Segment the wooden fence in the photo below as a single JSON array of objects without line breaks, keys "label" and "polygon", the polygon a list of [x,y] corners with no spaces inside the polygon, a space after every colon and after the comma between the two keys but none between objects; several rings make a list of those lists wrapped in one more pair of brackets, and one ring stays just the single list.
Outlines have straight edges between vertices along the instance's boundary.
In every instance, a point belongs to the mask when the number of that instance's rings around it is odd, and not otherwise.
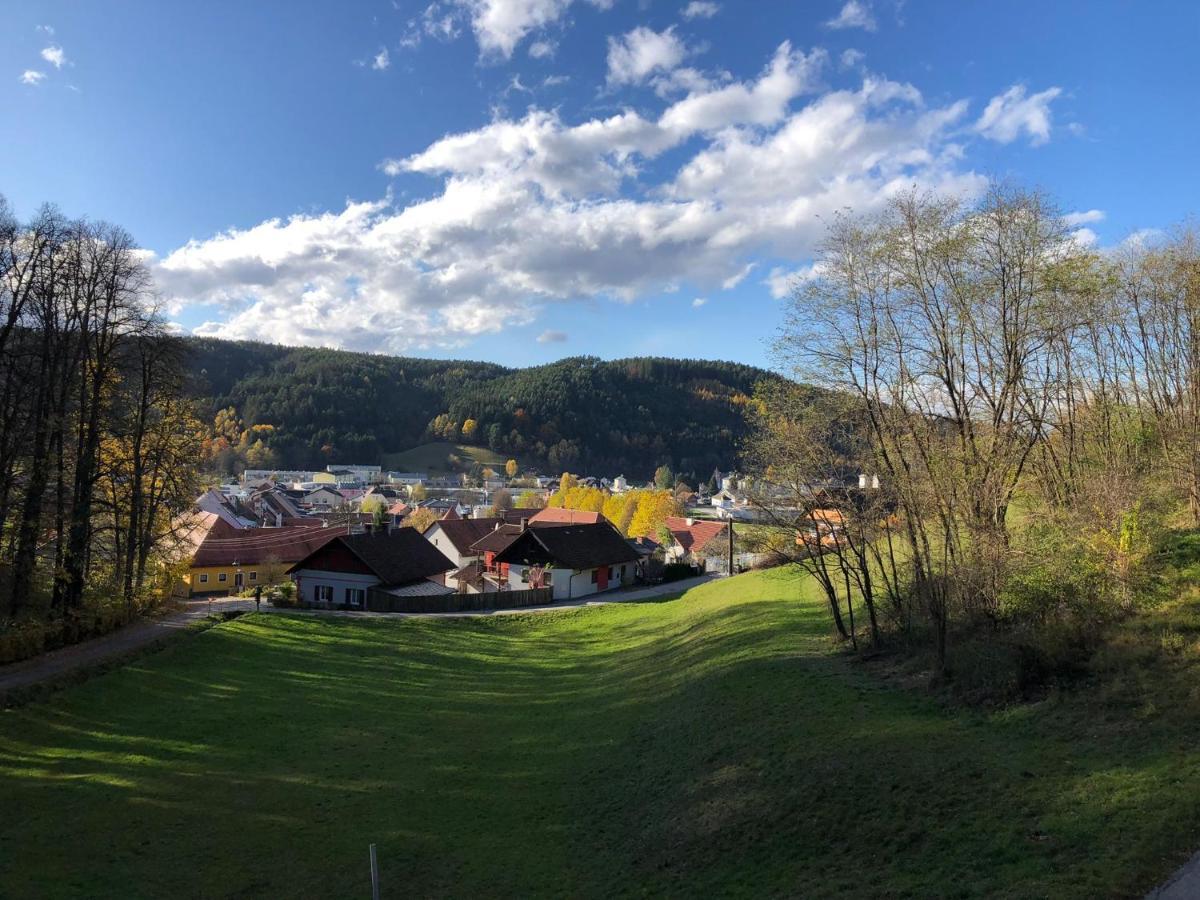
[{"label": "wooden fence", "polygon": [[488,592],[475,594],[459,593],[429,596],[397,596],[378,589],[368,589],[366,607],[369,611],[379,612],[429,613],[436,612],[461,612],[497,609],[509,609],[548,605],[553,602],[552,588]]}]

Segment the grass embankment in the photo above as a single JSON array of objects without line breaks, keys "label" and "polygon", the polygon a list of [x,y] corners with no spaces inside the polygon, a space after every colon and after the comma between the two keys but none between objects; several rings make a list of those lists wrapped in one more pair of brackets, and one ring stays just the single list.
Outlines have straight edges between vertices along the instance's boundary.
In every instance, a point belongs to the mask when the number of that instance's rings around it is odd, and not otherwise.
[{"label": "grass embankment", "polygon": [[610,894],[1089,897],[1138,895],[1168,873],[1200,840],[1200,723],[1194,708],[1138,707],[1091,690],[1001,712],[947,711],[927,696],[886,685],[830,649],[826,614],[798,577],[775,570],[712,583],[671,602],[621,605],[537,616],[395,621],[246,616],[32,706],[0,713],[0,896],[352,896],[367,891],[367,844],[378,843],[385,896],[605,896]]},{"label": "grass embankment", "polygon": [[384,454],[383,463],[385,469],[395,471],[422,472],[433,475],[453,474],[468,471],[475,464],[492,468],[502,475],[508,457],[484,447],[446,442],[431,442],[400,452]]}]

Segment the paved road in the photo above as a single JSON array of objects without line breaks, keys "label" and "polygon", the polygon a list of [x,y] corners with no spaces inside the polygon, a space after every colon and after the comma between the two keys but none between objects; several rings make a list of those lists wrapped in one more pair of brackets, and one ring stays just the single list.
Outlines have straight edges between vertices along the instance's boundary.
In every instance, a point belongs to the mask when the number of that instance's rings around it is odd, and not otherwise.
[{"label": "paved road", "polygon": [[[138,622],[110,634],[17,663],[0,667],[0,694],[51,680],[91,666],[100,665],[166,639],[188,627],[193,622],[210,614],[238,611],[254,611],[254,601],[245,599],[221,599],[210,601],[190,601],[180,610],[155,619]],[[330,610],[280,610],[263,602],[261,612],[325,616],[402,618],[468,617],[536,613],[621,602],[632,602],[677,594],[721,576],[707,575],[662,585],[618,591],[598,597],[560,602],[554,605],[513,609],[470,611],[447,613],[383,613]]]},{"label": "paved road", "polygon": [[104,663],[168,638],[186,628],[194,621],[210,614],[243,608],[246,603],[252,608],[253,601],[215,600],[211,605],[206,601],[194,601],[184,604],[182,609],[157,618],[139,621],[109,634],[50,652],[34,658],[0,667],[0,693],[54,679],[77,670]]},{"label": "paved road", "polygon": [[1200,896],[1200,852],[1198,852],[1165,882],[1147,894],[1146,900],[1194,900]]}]

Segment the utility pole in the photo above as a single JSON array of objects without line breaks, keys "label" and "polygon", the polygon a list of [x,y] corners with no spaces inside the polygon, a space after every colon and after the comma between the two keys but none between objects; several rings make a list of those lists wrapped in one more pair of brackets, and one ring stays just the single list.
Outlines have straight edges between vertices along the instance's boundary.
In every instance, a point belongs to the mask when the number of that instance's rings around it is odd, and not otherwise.
[{"label": "utility pole", "polygon": [[728,574],[731,576],[735,574],[734,569],[734,530],[733,519],[731,515],[728,525],[728,555],[729,569]]}]

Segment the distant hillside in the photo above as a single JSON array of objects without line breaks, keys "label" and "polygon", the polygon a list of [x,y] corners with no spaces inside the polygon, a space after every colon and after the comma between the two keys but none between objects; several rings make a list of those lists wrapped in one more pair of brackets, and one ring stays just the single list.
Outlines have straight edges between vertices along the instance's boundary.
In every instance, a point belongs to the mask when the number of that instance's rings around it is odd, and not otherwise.
[{"label": "distant hillside", "polygon": [[759,368],[734,363],[656,358],[635,358],[608,362],[582,356],[528,369],[511,369],[484,362],[432,360],[198,338],[191,340],[196,392],[213,411],[233,404],[247,425],[268,424],[277,428],[270,442],[280,467],[315,467],[331,461],[383,462],[385,457],[433,440],[472,444],[556,471],[572,468],[647,478],[660,463],[706,476],[716,467],[729,467],[736,462],[738,443],[746,430],[744,411],[757,382],[778,377]]}]

